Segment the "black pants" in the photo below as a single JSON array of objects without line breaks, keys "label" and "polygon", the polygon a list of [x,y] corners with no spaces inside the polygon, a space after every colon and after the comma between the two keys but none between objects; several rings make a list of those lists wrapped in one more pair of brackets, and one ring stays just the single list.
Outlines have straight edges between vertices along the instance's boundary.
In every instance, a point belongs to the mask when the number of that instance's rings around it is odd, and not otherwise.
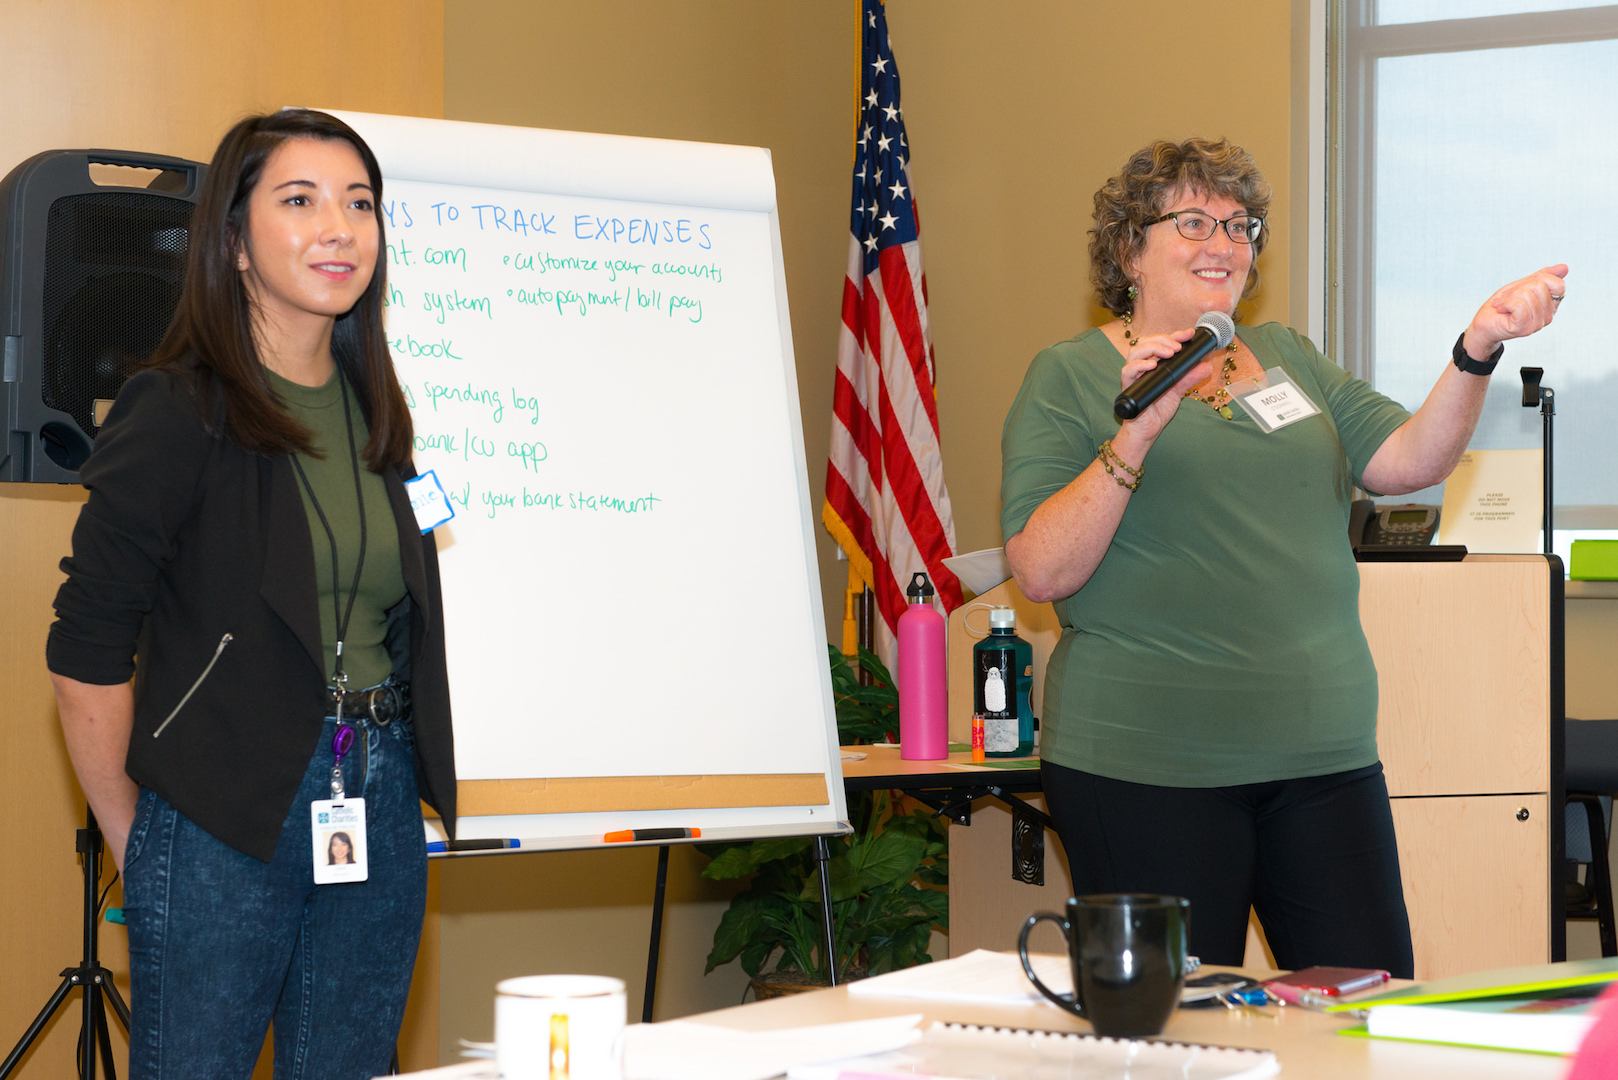
[{"label": "black pants", "polygon": [[1189,949],[1206,963],[1240,965],[1244,955],[1249,907],[1256,910],[1277,965],[1289,969],[1320,965],[1386,968],[1396,977],[1413,977],[1412,943],[1402,889],[1390,805],[1380,763],[1345,773],[1220,788],[1171,788],[1117,781],[1042,761],[1041,774],[1048,806],[1069,859],[1074,894],[1145,892],[1186,896],[1191,902]]}]

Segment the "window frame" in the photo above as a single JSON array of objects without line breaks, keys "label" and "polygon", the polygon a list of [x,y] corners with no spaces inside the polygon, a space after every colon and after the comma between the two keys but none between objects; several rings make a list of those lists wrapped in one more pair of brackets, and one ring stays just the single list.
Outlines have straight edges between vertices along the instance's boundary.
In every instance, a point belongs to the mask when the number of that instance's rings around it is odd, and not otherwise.
[{"label": "window frame", "polygon": [[[1551,11],[1380,25],[1374,25],[1377,0],[1325,0],[1324,49],[1311,57],[1325,67],[1324,121],[1310,131],[1324,131],[1324,146],[1309,150],[1325,157],[1324,229],[1325,285],[1323,347],[1348,371],[1375,386],[1374,330],[1376,149],[1372,136],[1376,129],[1376,61],[1388,57],[1618,39],[1618,4]],[[1618,504],[1581,505],[1559,503],[1555,508],[1553,545],[1565,556],[1571,540],[1595,530],[1618,530]]]},{"label": "window frame", "polygon": [[1326,228],[1327,287],[1326,331],[1328,350],[1348,371],[1375,385],[1375,360],[1371,352],[1375,321],[1374,303],[1375,261],[1372,240],[1375,234],[1375,195],[1376,63],[1383,57],[1571,43],[1618,38],[1618,5],[1375,26],[1376,0],[1328,0],[1325,65],[1328,83],[1326,128],[1329,153]]}]

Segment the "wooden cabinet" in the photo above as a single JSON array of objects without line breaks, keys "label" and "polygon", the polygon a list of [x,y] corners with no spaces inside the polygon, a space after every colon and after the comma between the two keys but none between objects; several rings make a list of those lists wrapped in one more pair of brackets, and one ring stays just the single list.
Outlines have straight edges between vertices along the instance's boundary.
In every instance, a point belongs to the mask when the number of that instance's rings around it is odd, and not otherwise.
[{"label": "wooden cabinet", "polygon": [[1416,950],[1416,976],[1422,980],[1493,967],[1542,963],[1561,956],[1565,941],[1558,879],[1553,873],[1561,854],[1560,750],[1562,581],[1542,556],[1478,555],[1452,563],[1361,563],[1361,617],[1377,666],[1379,682],[1378,744],[1392,798],[1403,882]]},{"label": "wooden cabinet", "polygon": [[1473,795],[1454,797],[1400,797],[1392,800],[1403,884],[1415,948],[1415,975],[1422,980],[1494,968],[1544,963],[1550,959],[1550,920],[1548,798],[1544,793],[1531,795]]},{"label": "wooden cabinet", "polygon": [[[1418,980],[1494,967],[1535,964],[1561,958],[1564,948],[1559,879],[1552,872],[1561,854],[1561,579],[1541,556],[1478,555],[1456,563],[1361,563],[1361,615],[1379,676],[1378,744],[1392,798],[1404,890],[1411,919]],[[978,801],[970,828],[951,826],[951,952],[1013,947],[1020,922],[1033,910],[1058,910],[1070,887],[1058,840],[1047,831],[1045,885],[1038,888],[1010,880],[1010,814],[987,800]],[[1036,642],[1036,670],[1043,666],[1047,636]]]},{"label": "wooden cabinet", "polygon": [[1506,792],[1548,792],[1551,773],[1549,746],[1551,694],[1550,578],[1546,561],[1538,556],[1481,555],[1450,563],[1361,563],[1360,615],[1377,667],[1379,686],[1378,744],[1392,797],[1404,797]]}]

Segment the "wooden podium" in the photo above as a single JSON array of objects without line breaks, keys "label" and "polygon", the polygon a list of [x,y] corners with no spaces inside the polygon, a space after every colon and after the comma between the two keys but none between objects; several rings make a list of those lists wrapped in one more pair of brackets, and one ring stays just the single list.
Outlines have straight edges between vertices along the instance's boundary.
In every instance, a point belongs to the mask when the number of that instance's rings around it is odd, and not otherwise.
[{"label": "wooden podium", "polygon": [[[1361,563],[1360,613],[1379,675],[1378,743],[1393,803],[1403,882],[1414,938],[1416,979],[1428,979],[1489,968],[1543,963],[1565,957],[1565,925],[1561,901],[1562,819],[1561,759],[1563,582],[1561,564],[1536,555],[1475,555],[1458,562]],[[1010,879],[1011,814],[988,799],[972,806],[972,826],[951,828],[951,953],[958,956],[974,948],[1013,949],[1022,920],[1034,910],[1059,910],[1070,888],[1059,841],[1047,834],[1045,884],[1040,888]],[[978,600],[1025,609],[1029,605],[1008,581]],[[1049,637],[1030,635],[1041,675]],[[960,639],[958,611],[950,620],[952,666]]]}]

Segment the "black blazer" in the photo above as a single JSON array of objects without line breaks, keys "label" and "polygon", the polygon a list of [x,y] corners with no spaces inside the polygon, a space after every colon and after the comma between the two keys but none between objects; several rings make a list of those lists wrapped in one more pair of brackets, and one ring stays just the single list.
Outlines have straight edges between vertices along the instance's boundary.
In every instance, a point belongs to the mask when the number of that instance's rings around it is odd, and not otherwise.
[{"label": "black blazer", "polygon": [[[47,645],[49,670],[85,683],[110,685],[136,678],[134,726],[126,766],[128,772],[222,842],[267,862],[319,738],[328,703],[311,534],[289,456],[256,455],[207,433],[188,379],[167,370],[148,370],[130,379],[119,394],[80,477],[91,494],[77,521]],[[418,778],[422,798],[439,811],[453,836],[456,790],[439,573],[434,539],[420,533],[402,484],[414,469],[383,473],[397,528],[407,597],[389,613],[388,646],[396,674],[410,680]],[[195,685],[195,691],[160,734],[154,734]]]}]

